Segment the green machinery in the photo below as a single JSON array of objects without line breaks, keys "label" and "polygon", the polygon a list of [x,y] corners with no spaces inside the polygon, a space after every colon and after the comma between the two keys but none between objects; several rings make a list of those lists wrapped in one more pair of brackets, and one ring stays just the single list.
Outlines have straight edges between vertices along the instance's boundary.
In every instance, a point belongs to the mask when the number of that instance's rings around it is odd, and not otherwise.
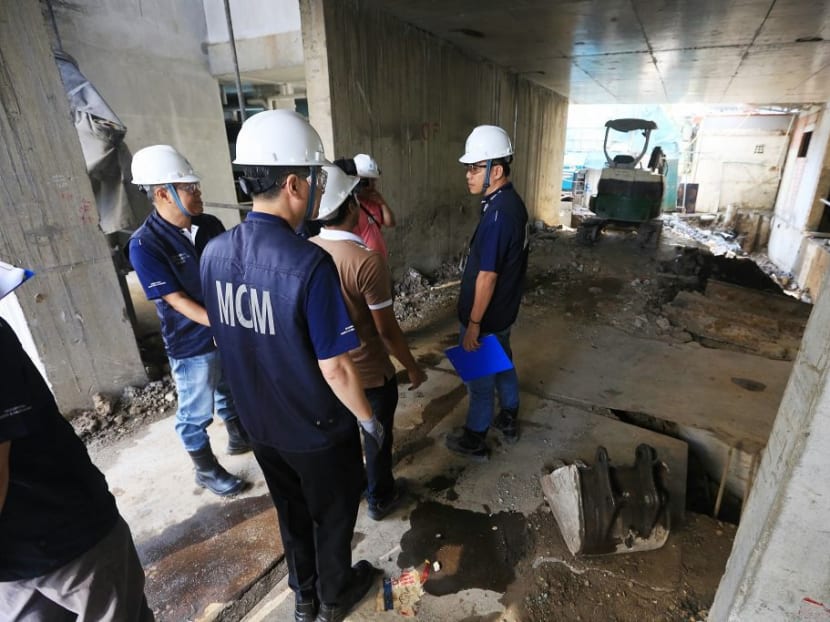
[{"label": "green machinery", "polygon": [[[604,227],[611,223],[627,226],[637,226],[642,246],[652,243],[656,246],[663,224],[659,219],[664,188],[665,157],[660,147],[654,147],[647,168],[638,167],[648,149],[651,132],[657,129],[657,125],[651,120],[623,118],[607,121],[603,148],[606,159],[597,187],[597,195],[590,197],[589,208],[596,216],[585,220],[578,228],[578,239],[587,245],[597,241]],[[611,156],[608,142],[610,129],[621,133],[642,132],[643,145],[638,154],[621,153]]]}]

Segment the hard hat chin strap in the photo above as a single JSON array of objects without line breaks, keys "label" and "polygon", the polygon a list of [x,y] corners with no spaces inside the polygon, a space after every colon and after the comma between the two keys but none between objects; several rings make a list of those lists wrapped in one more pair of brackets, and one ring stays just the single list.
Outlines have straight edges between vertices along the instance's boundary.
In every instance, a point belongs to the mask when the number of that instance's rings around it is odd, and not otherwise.
[{"label": "hard hat chin strap", "polygon": [[490,178],[493,160],[488,158],[486,166],[482,192],[484,194],[490,186]]},{"label": "hard hat chin strap", "polygon": [[172,196],[176,205],[183,215],[189,217],[193,217],[194,215],[187,211],[182,202],[175,187],[172,183],[168,183],[164,186]]},{"label": "hard hat chin strap", "polygon": [[306,221],[312,220],[316,196],[318,171],[318,167],[312,166],[310,174],[310,188],[305,216]]}]

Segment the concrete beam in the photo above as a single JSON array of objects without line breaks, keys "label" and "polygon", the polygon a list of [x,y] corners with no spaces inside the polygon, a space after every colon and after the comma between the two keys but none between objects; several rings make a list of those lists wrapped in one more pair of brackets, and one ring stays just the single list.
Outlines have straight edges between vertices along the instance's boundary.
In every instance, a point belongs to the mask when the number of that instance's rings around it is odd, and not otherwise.
[{"label": "concrete beam", "polygon": [[93,392],[120,391],[125,385],[146,382],[146,378],[106,240],[99,227],[95,201],[68,105],[53,56],[38,1],[12,2],[4,0],[0,9],[0,135],[0,252],[2,259],[34,269],[39,275],[18,291],[20,304],[61,410],[90,406]]}]

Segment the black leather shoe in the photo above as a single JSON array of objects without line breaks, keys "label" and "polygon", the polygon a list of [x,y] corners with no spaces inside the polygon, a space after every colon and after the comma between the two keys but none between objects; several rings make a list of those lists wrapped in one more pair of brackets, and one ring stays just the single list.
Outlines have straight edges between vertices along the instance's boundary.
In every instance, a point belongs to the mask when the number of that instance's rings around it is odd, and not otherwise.
[{"label": "black leather shoe", "polygon": [[486,462],[489,458],[489,450],[485,442],[486,432],[475,432],[465,427],[459,433],[447,435],[445,443],[446,447],[455,453],[471,459],[478,462]]},{"label": "black leather shoe", "polygon": [[342,622],[353,607],[361,601],[370,589],[379,570],[374,567],[366,560],[361,560],[353,566],[353,579],[337,605],[321,604],[318,615],[315,622]]},{"label": "black leather shoe", "polygon": [[492,427],[501,432],[506,443],[511,444],[517,442],[519,435],[519,431],[517,411],[509,409],[502,409],[493,420]]},{"label": "black leather shoe", "polygon": [[368,504],[367,513],[372,520],[378,521],[382,520],[391,513],[397,509],[405,498],[408,483],[405,478],[397,478],[394,483],[394,487],[392,493],[388,498],[381,502]]},{"label": "black leather shoe", "polygon": [[313,599],[309,600],[302,599],[299,595],[295,595],[295,609],[294,618],[295,622],[315,622],[318,611],[317,601]]}]

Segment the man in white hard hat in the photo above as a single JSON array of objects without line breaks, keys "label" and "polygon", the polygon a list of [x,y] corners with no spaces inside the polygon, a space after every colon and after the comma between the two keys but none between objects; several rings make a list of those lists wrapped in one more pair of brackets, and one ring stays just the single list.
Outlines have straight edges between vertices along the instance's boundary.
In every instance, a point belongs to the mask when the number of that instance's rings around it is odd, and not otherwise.
[{"label": "man in white hard hat", "polygon": [[[93,620],[105,622],[151,622],[154,618],[144,595],[145,577],[128,527],[120,515],[102,473],[93,465],[83,443],[60,412],[50,390],[7,322],[0,318],[0,375],[3,379],[3,389],[0,393],[0,617],[4,620]],[[0,261],[0,300],[32,274]]]},{"label": "man in white hard hat", "polygon": [[[458,316],[461,323],[460,339],[462,347],[469,352],[480,347],[479,339],[487,334],[495,334],[508,356],[512,359],[509,336],[519,310],[528,261],[528,216],[524,203],[509,180],[513,149],[509,136],[501,127],[489,125],[475,127],[466,142],[465,151],[459,161],[465,165],[467,186],[471,194],[482,195],[480,219],[472,238],[462,279],[458,304]],[[461,433],[447,436],[446,445],[450,450],[476,460],[488,460],[489,454],[485,436],[491,425],[502,433],[506,443],[514,443],[518,438],[519,387],[516,371],[512,369],[468,382],[469,407],[465,425]],[[493,418],[495,392],[499,396],[500,412]]]},{"label": "man in white hard hat", "polygon": [[154,302],[161,324],[162,336],[178,395],[175,430],[194,464],[196,484],[220,496],[234,495],[244,487],[244,481],[226,471],[218,462],[211,448],[207,430],[215,412],[225,423],[229,439],[226,453],[235,454],[251,451],[244,430],[240,424],[229,389],[223,379],[223,372],[204,305],[199,274],[199,259],[207,242],[225,230],[219,219],[203,213],[199,177],[185,158],[170,145],[155,145],[139,150],[132,160],[132,182],[144,188],[155,209],[131,237],[128,247],[129,258],[148,299]]},{"label": "man in white hard hat", "polygon": [[380,252],[384,258],[388,258],[388,250],[381,228],[386,227],[390,228],[396,226],[395,216],[382,195],[377,188],[377,181],[381,175],[379,167],[374,158],[367,154],[356,154],[353,159],[355,167],[355,173],[360,179],[357,190],[357,197],[359,202],[360,210],[354,232],[362,238],[369,249]]},{"label": "man in white hard hat", "polygon": [[337,166],[326,166],[327,184],[318,215],[322,228],[319,235],[310,239],[332,256],[337,267],[344,299],[360,341],[360,346],[349,353],[360,375],[367,398],[384,430],[384,443],[380,448],[368,438],[364,439],[365,461],[368,481],[367,490],[368,516],[374,520],[381,520],[397,508],[403,498],[405,482],[393,478],[392,467],[393,423],[398,400],[397,376],[388,354],[395,356],[408,372],[411,390],[421,385],[427,376],[415,360],[394,314],[390,272],[385,259],[378,251],[369,249],[363,239],[353,232],[360,210],[355,194],[360,179],[347,175]]},{"label": "man in white hard hat", "polygon": [[240,414],[276,506],[291,588],[295,595],[295,622],[340,622],[371,587],[377,570],[365,559],[351,567],[351,544],[364,478],[360,441],[354,417],[378,447],[383,446],[383,429],[371,410],[349,352],[360,344],[343,300],[335,264],[326,252],[295,233],[303,221],[315,218],[326,183],[324,150],[319,135],[304,118],[291,110],[258,112],[244,122],[237,138],[235,164],[243,166],[242,188],[253,200],[253,208],[243,223],[212,241],[202,255],[201,272],[207,310]]}]

